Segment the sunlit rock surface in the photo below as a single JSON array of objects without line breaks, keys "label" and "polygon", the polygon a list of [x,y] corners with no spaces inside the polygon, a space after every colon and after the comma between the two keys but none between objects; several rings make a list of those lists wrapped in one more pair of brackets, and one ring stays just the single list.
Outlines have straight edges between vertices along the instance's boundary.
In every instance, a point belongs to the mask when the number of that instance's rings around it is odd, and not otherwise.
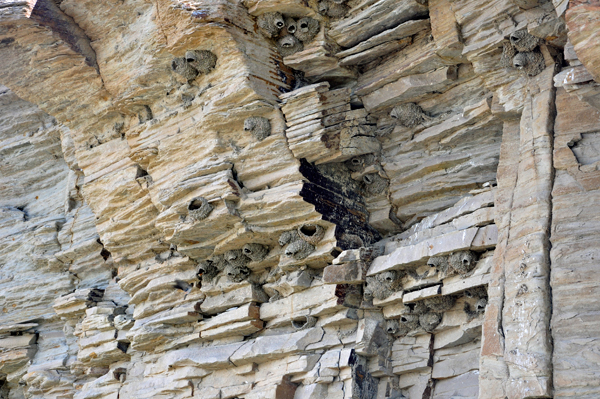
[{"label": "sunlit rock surface", "polygon": [[156,0],[150,1],[0,0],[0,398],[105,399],[129,398],[280,399],[452,399],[600,398],[598,358],[600,271],[600,169],[600,5],[597,1],[479,0]]}]

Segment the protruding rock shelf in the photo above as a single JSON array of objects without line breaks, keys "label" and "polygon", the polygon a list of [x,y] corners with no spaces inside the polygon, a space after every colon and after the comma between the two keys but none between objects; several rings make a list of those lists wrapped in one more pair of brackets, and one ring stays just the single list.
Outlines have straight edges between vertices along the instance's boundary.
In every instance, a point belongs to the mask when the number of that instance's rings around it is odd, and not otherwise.
[{"label": "protruding rock shelf", "polygon": [[164,0],[158,1],[0,0],[0,399],[465,399],[600,398],[600,377],[596,344],[600,339],[600,226],[597,205],[600,201],[600,6],[595,0]]}]

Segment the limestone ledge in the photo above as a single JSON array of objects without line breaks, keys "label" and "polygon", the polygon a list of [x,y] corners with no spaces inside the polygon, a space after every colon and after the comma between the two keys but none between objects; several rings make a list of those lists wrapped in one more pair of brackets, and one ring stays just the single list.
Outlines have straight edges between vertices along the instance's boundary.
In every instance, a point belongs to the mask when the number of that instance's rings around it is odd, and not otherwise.
[{"label": "limestone ledge", "polygon": [[597,337],[597,215],[600,105],[597,1],[477,0],[189,0],[104,2],[64,0],[0,1],[0,397],[14,399],[212,398],[217,399],[338,399],[599,397],[593,344]]}]

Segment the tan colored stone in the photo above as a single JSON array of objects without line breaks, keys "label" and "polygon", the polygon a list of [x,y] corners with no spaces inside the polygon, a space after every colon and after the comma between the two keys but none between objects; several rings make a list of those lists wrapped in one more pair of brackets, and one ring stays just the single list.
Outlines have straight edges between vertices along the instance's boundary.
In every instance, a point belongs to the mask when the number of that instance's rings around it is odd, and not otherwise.
[{"label": "tan colored stone", "polygon": [[409,293],[405,293],[403,297],[403,303],[409,303],[428,298],[434,297],[440,295],[442,291],[441,285],[431,287],[422,289],[417,291],[413,291]]},{"label": "tan colored stone", "polygon": [[207,297],[201,306],[202,313],[212,315],[226,310],[231,308],[253,302],[258,302],[260,303],[265,302],[269,299],[264,292],[259,288],[251,284],[248,284],[243,287],[229,292],[224,295],[218,295]]},{"label": "tan colored stone", "polygon": [[[377,2],[374,7],[368,7],[356,13],[351,11],[351,16],[336,23],[329,32],[330,36],[342,46],[347,47],[352,46],[389,28],[419,16],[423,16],[426,12],[426,7],[413,0],[399,6],[388,1]],[[370,22],[366,24],[362,24],[357,30],[355,27],[360,21],[365,19]]]}]

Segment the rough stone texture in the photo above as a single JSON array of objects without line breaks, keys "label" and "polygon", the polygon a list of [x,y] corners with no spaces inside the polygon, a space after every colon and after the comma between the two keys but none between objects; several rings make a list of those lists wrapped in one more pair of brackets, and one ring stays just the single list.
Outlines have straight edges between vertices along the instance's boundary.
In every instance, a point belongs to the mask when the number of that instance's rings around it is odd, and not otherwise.
[{"label": "rough stone texture", "polygon": [[[572,98],[563,89],[557,89],[557,112],[554,131],[554,162],[556,169],[556,176],[553,188],[551,240],[552,248],[550,254],[553,307],[552,322],[555,397],[591,398],[600,395],[600,386],[595,381],[597,373],[594,344],[600,328],[597,304],[592,298],[598,295],[598,268],[599,232],[598,216],[588,204],[599,202],[600,174],[597,167],[598,155],[592,140],[599,135],[600,112],[584,102]],[[586,148],[596,154],[592,159],[578,154],[578,146]],[[585,139],[591,140],[586,145]]]},{"label": "rough stone texture", "polygon": [[600,334],[598,291],[599,226],[595,204],[600,202],[600,84],[597,1],[475,0],[204,0],[180,1],[0,0],[0,398],[17,399],[213,398],[218,399],[452,399],[599,398],[598,345]]}]

